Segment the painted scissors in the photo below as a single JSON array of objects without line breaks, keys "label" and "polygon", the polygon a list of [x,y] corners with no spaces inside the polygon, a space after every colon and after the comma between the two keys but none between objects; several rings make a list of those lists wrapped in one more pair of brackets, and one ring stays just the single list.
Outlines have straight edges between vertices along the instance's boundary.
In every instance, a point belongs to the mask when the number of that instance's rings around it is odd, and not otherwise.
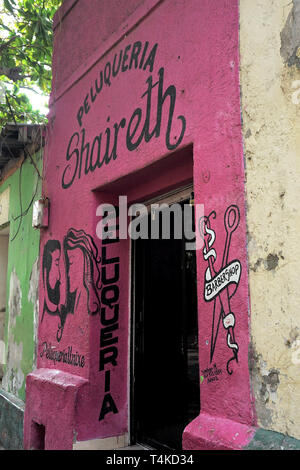
[{"label": "painted scissors", "polygon": [[[214,353],[221,319],[222,319],[224,328],[227,330],[227,344],[229,348],[233,350],[233,357],[228,360],[226,368],[229,375],[233,371],[229,369],[229,365],[232,360],[238,361],[238,346],[235,340],[234,331],[235,321],[235,317],[230,307],[230,299],[228,286],[220,292],[214,299],[210,357],[210,362],[212,361]],[[217,257],[216,251],[212,247],[215,240],[215,233],[210,226],[210,218],[216,218],[215,210],[207,216],[201,218],[199,222],[200,235],[202,236],[205,246],[203,250],[204,259],[208,261],[208,267],[206,271],[206,280],[210,282],[218,273],[214,267],[214,263]],[[228,257],[232,234],[238,226],[240,219],[239,209],[236,205],[232,205],[227,208],[224,217],[224,222],[226,233],[226,239],[222,262],[221,270],[228,264]],[[217,308],[219,312],[216,332],[214,333],[215,316]]]}]

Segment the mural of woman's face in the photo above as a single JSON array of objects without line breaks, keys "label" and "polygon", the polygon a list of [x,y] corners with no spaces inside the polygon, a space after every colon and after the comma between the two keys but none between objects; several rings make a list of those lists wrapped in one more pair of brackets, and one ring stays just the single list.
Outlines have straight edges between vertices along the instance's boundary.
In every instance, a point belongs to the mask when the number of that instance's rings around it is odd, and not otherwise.
[{"label": "mural of woman's face", "polygon": [[60,282],[61,275],[60,274],[60,268],[59,264],[60,260],[60,254],[61,254],[59,249],[55,249],[52,253],[51,252],[52,258],[51,268],[50,268],[48,281],[51,288],[51,289],[55,289],[56,286],[58,282]]},{"label": "mural of woman's face", "polygon": [[60,265],[59,267],[60,261],[61,251],[59,242],[55,240],[50,240],[46,245],[44,249],[43,260],[43,278],[45,293],[45,300],[47,307],[51,312],[55,311],[60,301],[60,282],[61,284]]},{"label": "mural of woman's face", "polygon": [[94,314],[98,312],[100,308],[100,301],[96,289],[99,289],[100,273],[98,266],[100,262],[97,248],[93,241],[92,237],[84,232],[83,230],[69,229],[63,240],[63,245],[59,240],[53,239],[48,240],[44,247],[42,264],[43,264],[44,305],[43,309],[42,322],[45,313],[59,316],[60,320],[56,336],[58,343],[61,339],[66,319],[68,314],[73,314],[85,304],[89,314]]}]

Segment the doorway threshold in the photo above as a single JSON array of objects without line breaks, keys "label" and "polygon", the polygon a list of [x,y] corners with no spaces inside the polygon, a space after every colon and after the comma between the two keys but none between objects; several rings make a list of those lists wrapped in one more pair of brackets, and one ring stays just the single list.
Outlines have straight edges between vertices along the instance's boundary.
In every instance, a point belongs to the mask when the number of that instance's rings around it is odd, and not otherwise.
[{"label": "doorway threshold", "polygon": [[121,451],[126,450],[130,451],[135,450],[154,450],[154,448],[140,444],[137,443],[135,444],[121,448],[116,449],[114,450],[119,450]]}]

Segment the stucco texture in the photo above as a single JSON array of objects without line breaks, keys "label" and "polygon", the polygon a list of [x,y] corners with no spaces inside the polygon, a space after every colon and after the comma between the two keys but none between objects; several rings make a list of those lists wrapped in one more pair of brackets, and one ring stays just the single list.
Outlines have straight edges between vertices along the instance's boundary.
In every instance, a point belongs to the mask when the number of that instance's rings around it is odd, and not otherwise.
[{"label": "stucco texture", "polygon": [[[38,259],[40,232],[32,228],[32,206],[30,202],[39,198],[41,193],[41,182],[33,165],[28,157],[23,163],[22,169],[18,168],[13,174],[0,185],[0,194],[10,186],[9,213],[9,238],[6,299],[5,338],[5,355],[4,376],[2,382],[2,389],[25,401],[25,383],[26,375],[32,371],[36,358],[36,317],[38,313],[38,300],[37,296],[38,280]],[[40,171],[43,164],[41,154],[36,154],[33,158]],[[20,204],[20,194],[21,192],[22,208]],[[23,212],[21,222],[19,216]]]},{"label": "stucco texture", "polygon": [[[201,385],[201,412],[251,426],[254,422],[248,365],[248,291],[243,161],[238,64],[238,0],[177,0],[129,2],[140,6],[120,26],[117,20],[104,44],[100,40],[99,28],[102,22],[91,22],[88,35],[74,36],[81,18],[85,18],[88,0],[78,2],[55,31],[53,69],[54,83],[50,108],[49,137],[45,150],[43,194],[52,202],[48,228],[41,233],[40,266],[47,258],[49,242],[61,247],[55,281],[61,279],[60,290],[52,307],[48,301],[50,291],[40,275],[40,308],[38,368],[53,369],[80,376],[89,381],[88,389],[79,393],[76,404],[78,441],[122,435],[128,431],[129,349],[131,302],[130,244],[126,241],[115,244],[105,252],[95,231],[99,218],[95,210],[102,203],[117,203],[119,195],[127,195],[129,203],[148,200],[193,182],[195,204],[205,204],[205,214],[212,217],[211,235],[203,235],[215,255],[213,272],[218,273],[236,259],[240,267],[238,279],[230,285],[221,311],[219,303],[214,324],[214,302],[206,301],[203,294],[208,266],[204,250],[197,250],[197,270],[199,349],[199,362],[203,379]],[[94,243],[101,255],[101,269],[105,274],[106,264],[120,264],[120,272],[111,288],[111,299],[106,297],[107,287],[101,289],[101,303],[120,313],[118,327],[114,324],[113,348],[107,361],[103,363],[105,318],[90,314],[86,300],[89,293],[83,283],[86,272],[97,288],[98,278],[90,276],[79,256],[70,269],[63,259],[68,259],[68,240],[79,232]],[[68,80],[65,84],[65,62],[62,57],[75,61],[78,48],[87,50],[89,58],[78,67],[68,71]],[[108,388],[118,410],[111,408],[103,420],[101,410]],[[98,17],[116,19],[107,2],[99,2]],[[64,357],[70,349],[86,359],[81,367]],[[232,324],[230,338],[221,323],[221,312],[225,310]],[[47,428],[46,418],[54,411],[45,402],[40,422]],[[229,209],[233,215],[234,235],[229,234]],[[99,40],[96,49],[90,47],[89,34]],[[120,16],[128,15],[126,2],[121,2],[124,10]],[[47,303],[52,309],[57,315],[51,315],[46,311]],[[30,410],[25,419],[26,427],[32,417]],[[103,263],[108,256],[115,259],[114,263]],[[111,372],[111,382],[105,386],[105,379]],[[26,402],[33,400],[28,387]],[[167,363],[163,348],[160,357]],[[199,447],[197,435],[192,443]],[[79,304],[74,303],[77,290]],[[216,372],[213,380],[207,376]],[[108,276],[115,278],[112,269]],[[92,297],[97,301],[95,288]],[[58,356],[51,354],[54,348]]]},{"label": "stucco texture", "polygon": [[289,2],[282,0],[241,0],[240,5],[240,62],[241,96],[246,174],[247,221],[250,282],[251,322],[251,333],[252,351],[249,358],[258,424],[262,427],[300,438],[300,376],[299,372],[300,364],[300,321],[299,310],[300,292],[298,288],[300,247],[299,234],[300,188],[299,184],[300,168],[299,152],[300,144],[300,102],[298,98],[300,83],[300,71],[297,67],[297,40],[300,46],[300,35],[297,29],[299,1]]}]

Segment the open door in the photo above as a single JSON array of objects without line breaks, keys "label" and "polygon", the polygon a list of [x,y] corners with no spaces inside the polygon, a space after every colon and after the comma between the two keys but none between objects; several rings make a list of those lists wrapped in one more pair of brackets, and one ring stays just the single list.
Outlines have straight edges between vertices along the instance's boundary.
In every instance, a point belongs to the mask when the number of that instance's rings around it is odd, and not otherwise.
[{"label": "open door", "polygon": [[[170,239],[153,239],[140,239],[133,242],[133,287],[134,291],[133,302],[134,307],[133,324],[133,360],[132,433],[135,441],[157,449],[181,449],[182,433],[187,424],[200,413],[199,371],[198,360],[197,292],[196,285],[196,251],[187,251],[184,237],[177,240],[174,236],[174,219],[171,219]],[[151,223],[149,214],[149,227]]]}]

